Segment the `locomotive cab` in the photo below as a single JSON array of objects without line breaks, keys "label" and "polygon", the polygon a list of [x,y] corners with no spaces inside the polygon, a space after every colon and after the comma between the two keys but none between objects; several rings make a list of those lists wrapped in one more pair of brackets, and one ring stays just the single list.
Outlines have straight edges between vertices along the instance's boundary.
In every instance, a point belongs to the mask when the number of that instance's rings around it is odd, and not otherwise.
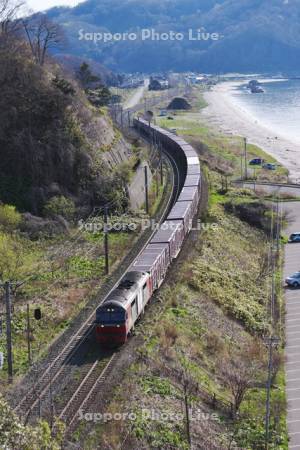
[{"label": "locomotive cab", "polygon": [[133,330],[135,323],[143,311],[145,306],[151,296],[149,285],[149,275],[146,273],[133,271],[129,271],[122,279],[118,286],[97,309],[96,314],[96,341],[105,346],[120,345],[126,342],[128,334]]},{"label": "locomotive cab", "polygon": [[116,297],[113,301],[106,302],[97,309],[96,318],[96,337],[98,342],[104,344],[108,343],[115,344],[122,344],[126,341],[127,335],[127,328],[126,323],[128,318],[127,313],[125,309],[120,303]]}]

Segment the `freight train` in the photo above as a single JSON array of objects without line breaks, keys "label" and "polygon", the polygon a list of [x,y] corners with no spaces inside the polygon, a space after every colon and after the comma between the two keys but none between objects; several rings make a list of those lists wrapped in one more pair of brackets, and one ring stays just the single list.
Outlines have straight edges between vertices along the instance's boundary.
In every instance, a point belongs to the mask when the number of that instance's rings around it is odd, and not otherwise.
[{"label": "freight train", "polygon": [[191,230],[193,220],[197,213],[201,192],[201,170],[198,156],[194,149],[181,138],[157,126],[149,124],[141,119],[134,119],[134,126],[139,129],[140,133],[149,138],[159,139],[164,147],[175,156],[176,160],[184,174],[182,178],[179,195],[165,220],[154,234],[148,244],[133,263],[119,284],[96,310],[96,341],[104,346],[123,345],[132,331],[137,321],[144,312],[146,307],[154,292],[161,284],[171,263],[178,255],[182,247],[185,238]]}]

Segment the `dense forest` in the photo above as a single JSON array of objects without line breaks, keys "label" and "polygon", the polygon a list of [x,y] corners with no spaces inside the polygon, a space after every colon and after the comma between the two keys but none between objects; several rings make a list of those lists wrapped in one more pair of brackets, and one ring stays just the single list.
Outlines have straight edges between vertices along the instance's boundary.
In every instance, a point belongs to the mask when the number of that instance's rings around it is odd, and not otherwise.
[{"label": "dense forest", "polygon": [[[135,0],[88,0],[73,8],[54,8],[48,11],[48,16],[63,26],[69,41],[68,49],[62,53],[87,57],[99,61],[116,70],[153,72],[159,70],[173,70],[177,71],[198,70],[206,72],[253,71],[262,73],[283,71],[297,73],[300,68],[300,35],[299,28],[300,0],[285,0],[217,0],[188,0],[183,2],[179,0],[146,0],[142,2]],[[127,40],[103,42],[80,40],[80,31],[87,33],[109,32],[114,33],[133,32],[139,34],[140,29],[151,28],[158,32],[185,32],[186,38],[180,41],[175,40],[159,41],[138,39],[133,41]],[[196,41],[189,40],[187,34],[189,29],[195,30],[204,28],[209,33],[218,33],[221,38]]]}]

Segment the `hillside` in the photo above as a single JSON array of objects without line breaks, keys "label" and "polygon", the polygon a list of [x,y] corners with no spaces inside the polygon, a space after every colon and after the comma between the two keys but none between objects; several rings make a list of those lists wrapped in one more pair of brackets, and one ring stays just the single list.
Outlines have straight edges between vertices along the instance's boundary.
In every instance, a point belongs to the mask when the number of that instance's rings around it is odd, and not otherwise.
[{"label": "hillside", "polygon": [[[300,0],[292,0],[288,2],[281,0],[242,0],[238,2],[233,0],[203,1],[188,0],[184,2],[177,0],[160,1],[156,0],[126,0],[121,2],[104,0],[89,0],[73,8],[56,8],[49,10],[48,15],[63,26],[68,40],[68,46],[62,51],[67,54],[94,59],[115,70],[131,71],[180,70],[199,70],[207,72],[251,71],[264,73],[269,72],[282,72],[299,73],[300,37],[299,28]],[[136,32],[146,28],[153,28],[158,32],[181,32],[186,34],[182,41],[172,40],[163,41],[141,40],[140,34],[136,40],[110,41],[106,43],[80,40],[80,30],[84,33],[112,32],[110,33]],[[218,33],[222,37],[218,40],[210,40],[190,41],[187,37],[188,29],[195,31],[202,27],[209,33]]]},{"label": "hillside", "polygon": [[5,203],[16,205],[20,211],[29,211],[37,216],[43,214],[45,206],[52,197],[65,197],[78,209],[84,209],[88,214],[94,206],[98,206],[114,199],[114,195],[123,192],[122,179],[116,177],[113,167],[109,162],[108,152],[117,152],[127,158],[130,150],[118,131],[114,128],[109,117],[104,108],[96,108],[90,104],[85,94],[76,81],[65,74],[63,68],[53,61],[42,66],[35,61],[28,45],[17,38],[6,39],[2,34],[0,44],[0,84],[1,88],[0,105],[0,200]]}]

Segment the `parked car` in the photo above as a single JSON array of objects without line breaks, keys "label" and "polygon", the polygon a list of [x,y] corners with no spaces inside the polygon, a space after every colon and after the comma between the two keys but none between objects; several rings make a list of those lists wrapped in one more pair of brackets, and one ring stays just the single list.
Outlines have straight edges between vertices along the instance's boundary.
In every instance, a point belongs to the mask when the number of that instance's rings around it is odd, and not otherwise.
[{"label": "parked car", "polygon": [[276,164],[270,163],[264,163],[262,167],[265,169],[270,170],[276,170]]},{"label": "parked car", "polygon": [[300,272],[297,272],[295,273],[289,277],[287,277],[285,281],[287,285],[288,285],[292,287],[296,288],[300,287]]},{"label": "parked car", "polygon": [[295,243],[300,242],[300,232],[294,232],[296,233],[292,233],[289,238],[288,242],[291,243]]},{"label": "parked car", "polygon": [[252,159],[249,163],[251,165],[262,165],[264,161],[262,158],[256,158]]}]

